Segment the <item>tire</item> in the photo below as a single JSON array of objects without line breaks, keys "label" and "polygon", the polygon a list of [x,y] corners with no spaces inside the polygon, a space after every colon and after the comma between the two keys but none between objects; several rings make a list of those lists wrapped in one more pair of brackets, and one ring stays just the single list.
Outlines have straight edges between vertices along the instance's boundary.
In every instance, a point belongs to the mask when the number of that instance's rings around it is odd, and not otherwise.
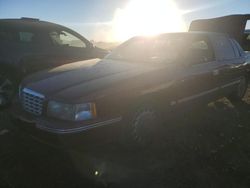
[{"label": "tire", "polygon": [[144,105],[137,108],[135,108],[127,118],[123,124],[123,130],[121,138],[122,138],[122,145],[130,149],[154,149],[159,148],[159,146],[162,146],[163,140],[163,131],[162,121],[160,115],[160,113],[153,107],[148,105]]},{"label": "tire", "polygon": [[240,81],[240,82],[237,87],[235,91],[227,98],[231,99],[229,100],[233,102],[238,102],[242,100],[244,97],[248,87],[248,81],[246,77],[245,76],[241,78]]},{"label": "tire", "polygon": [[7,108],[11,103],[13,98],[17,92],[18,84],[17,79],[13,78],[15,77],[10,75],[14,73],[10,73],[10,72],[4,70],[0,70],[0,110]]}]

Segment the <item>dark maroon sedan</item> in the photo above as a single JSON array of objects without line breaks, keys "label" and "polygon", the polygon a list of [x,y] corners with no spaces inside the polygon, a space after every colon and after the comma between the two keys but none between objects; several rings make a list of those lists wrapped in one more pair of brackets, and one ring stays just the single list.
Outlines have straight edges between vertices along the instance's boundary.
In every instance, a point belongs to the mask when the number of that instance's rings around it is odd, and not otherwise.
[{"label": "dark maroon sedan", "polygon": [[32,75],[22,82],[18,99],[15,105],[14,113],[15,117],[30,123],[32,128],[39,132],[48,133],[56,135],[79,135],[83,138],[87,137],[93,133],[98,137],[102,136],[113,135],[115,130],[120,128],[124,135],[140,144],[147,144],[159,139],[162,126],[160,120],[167,115],[184,106],[192,107],[195,103],[207,103],[221,97],[226,96],[232,100],[241,100],[245,93],[248,85],[248,66],[245,53],[236,41],[224,34],[205,32],[189,32],[185,33],[171,33],[163,34],[153,37],[135,37],[125,42],[102,60],[96,59],[85,61],[81,61],[61,66]]}]

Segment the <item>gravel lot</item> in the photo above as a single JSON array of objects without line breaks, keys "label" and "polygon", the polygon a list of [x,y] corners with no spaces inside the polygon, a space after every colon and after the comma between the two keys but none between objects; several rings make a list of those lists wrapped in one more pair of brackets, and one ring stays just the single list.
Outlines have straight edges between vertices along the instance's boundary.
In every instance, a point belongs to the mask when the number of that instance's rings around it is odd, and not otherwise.
[{"label": "gravel lot", "polygon": [[17,187],[32,188],[72,187],[149,187],[194,188],[199,187],[220,188],[224,187],[229,188],[231,187],[244,188],[250,187],[250,88],[243,102],[236,104],[232,104],[226,99],[222,99],[208,105],[201,109],[194,109],[186,114],[180,115],[171,125],[166,135],[165,144],[160,151],[130,151],[122,149],[116,144],[111,143],[107,146],[94,147],[91,151],[63,151],[34,141],[30,136],[13,130],[13,126],[10,121],[6,113],[1,113],[0,118],[0,187],[7,187],[13,188]]}]

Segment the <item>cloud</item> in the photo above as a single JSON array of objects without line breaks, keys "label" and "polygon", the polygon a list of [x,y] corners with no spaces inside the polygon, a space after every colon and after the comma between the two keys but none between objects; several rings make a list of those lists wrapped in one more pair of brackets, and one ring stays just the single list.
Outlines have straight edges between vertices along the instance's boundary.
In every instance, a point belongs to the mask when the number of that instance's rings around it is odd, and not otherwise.
[{"label": "cloud", "polygon": [[185,10],[182,11],[182,13],[183,15],[192,13],[202,11],[208,9],[209,9],[220,6],[224,4],[230,2],[228,1],[233,1],[231,0],[223,0],[219,1],[213,1],[215,2],[210,1],[209,3],[205,4],[202,5],[191,9]]}]

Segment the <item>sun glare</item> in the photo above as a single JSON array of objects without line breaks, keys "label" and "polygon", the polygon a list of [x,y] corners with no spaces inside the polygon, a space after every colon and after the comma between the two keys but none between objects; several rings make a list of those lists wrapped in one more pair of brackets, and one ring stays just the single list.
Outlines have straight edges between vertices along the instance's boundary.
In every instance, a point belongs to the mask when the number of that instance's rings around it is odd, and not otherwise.
[{"label": "sun glare", "polygon": [[175,3],[171,0],[131,0],[125,8],[126,9],[118,9],[115,14],[113,22],[114,35],[114,39],[119,41],[123,41],[133,36],[138,35],[153,35],[164,32],[171,32],[182,31],[186,30],[185,24],[182,18],[182,14]]}]

